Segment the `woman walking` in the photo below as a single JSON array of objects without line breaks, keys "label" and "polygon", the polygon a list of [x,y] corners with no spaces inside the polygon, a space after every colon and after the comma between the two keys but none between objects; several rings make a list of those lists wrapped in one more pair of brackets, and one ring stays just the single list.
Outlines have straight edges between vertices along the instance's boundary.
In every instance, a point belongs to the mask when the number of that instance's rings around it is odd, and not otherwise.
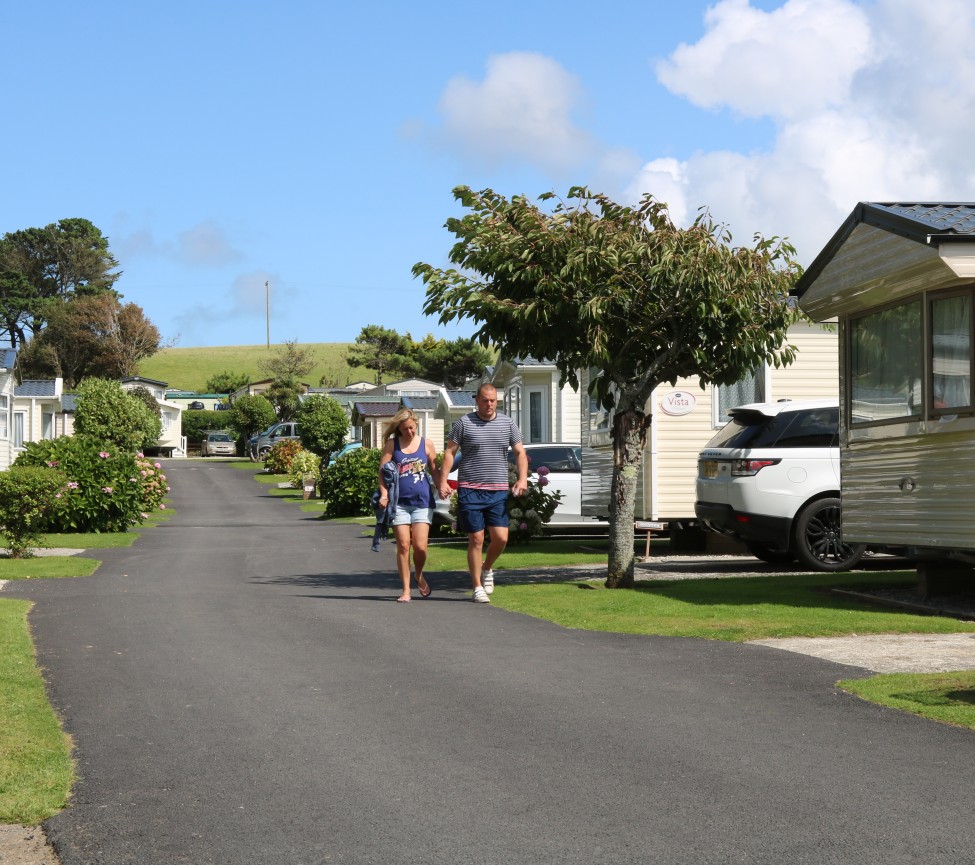
[{"label": "woman walking", "polygon": [[[396,600],[402,604],[411,601],[411,579],[410,556],[411,547],[416,580],[421,597],[428,598],[432,590],[422,573],[426,562],[429,533],[435,501],[434,489],[439,489],[439,472],[436,467],[436,452],[432,443],[418,434],[418,422],[412,410],[404,408],[397,412],[383,431],[384,444],[379,473],[379,505],[384,508],[389,502],[389,491],[384,477],[383,466],[388,463],[395,464],[398,492],[392,524],[396,543],[396,555],[397,569],[402,582],[402,593]],[[438,479],[435,486],[431,473],[437,473]]]}]

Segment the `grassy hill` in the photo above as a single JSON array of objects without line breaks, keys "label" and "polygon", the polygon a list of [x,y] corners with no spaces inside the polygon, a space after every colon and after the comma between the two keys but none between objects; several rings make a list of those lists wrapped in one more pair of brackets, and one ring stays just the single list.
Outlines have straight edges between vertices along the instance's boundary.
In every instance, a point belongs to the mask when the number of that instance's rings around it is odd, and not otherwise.
[{"label": "grassy hill", "polygon": [[[272,344],[269,350],[266,345],[187,348],[166,348],[139,363],[139,375],[167,383],[170,388],[199,392],[203,392],[207,380],[216,374],[226,371],[247,373],[250,382],[268,377],[259,367],[261,360],[282,352],[283,346]],[[315,367],[303,380],[312,386],[318,386],[323,374],[339,385],[359,381],[375,381],[375,372],[362,368],[350,368],[345,361],[345,353],[352,343],[311,343],[297,346],[308,351],[317,361]]]}]

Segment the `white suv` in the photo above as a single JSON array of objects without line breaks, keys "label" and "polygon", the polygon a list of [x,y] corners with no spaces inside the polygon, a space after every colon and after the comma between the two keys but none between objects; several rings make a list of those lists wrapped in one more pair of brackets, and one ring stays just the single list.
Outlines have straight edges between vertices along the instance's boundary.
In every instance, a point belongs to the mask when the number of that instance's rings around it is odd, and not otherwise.
[{"label": "white suv", "polygon": [[730,410],[731,421],[713,437],[699,455],[695,511],[707,529],[740,539],[752,554],[769,563],[783,563],[797,559],[804,566],[817,571],[837,571],[851,569],[865,553],[865,545],[844,544],[841,534],[840,477],[838,438],[838,404],[835,399],[746,405]]}]

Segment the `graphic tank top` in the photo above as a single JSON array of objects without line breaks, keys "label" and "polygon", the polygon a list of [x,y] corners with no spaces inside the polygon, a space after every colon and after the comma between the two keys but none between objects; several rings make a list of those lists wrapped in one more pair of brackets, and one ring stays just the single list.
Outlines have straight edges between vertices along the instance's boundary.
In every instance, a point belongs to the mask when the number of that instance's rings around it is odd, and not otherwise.
[{"label": "graphic tank top", "polygon": [[398,470],[398,505],[403,506],[426,508],[432,507],[431,487],[428,477],[428,460],[425,447],[425,441],[422,437],[417,452],[407,454],[401,450],[398,436],[394,439],[393,460]]}]

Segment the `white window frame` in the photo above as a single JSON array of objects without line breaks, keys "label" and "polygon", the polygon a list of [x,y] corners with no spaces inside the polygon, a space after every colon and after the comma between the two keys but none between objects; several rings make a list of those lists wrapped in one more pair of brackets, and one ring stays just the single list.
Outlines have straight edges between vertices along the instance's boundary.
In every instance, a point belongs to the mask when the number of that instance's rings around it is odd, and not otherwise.
[{"label": "white window frame", "polygon": [[[712,385],[712,428],[720,428],[727,424],[729,419],[722,416],[721,405],[721,389],[729,386]],[[748,401],[762,403],[771,401],[770,388],[770,371],[767,364],[763,364],[756,370],[755,381],[761,383],[762,394],[758,398]]]},{"label": "white window frame", "polygon": [[6,394],[0,394],[0,439],[9,440],[10,420],[10,397]]},{"label": "white window frame", "polygon": [[[526,443],[538,443],[551,441],[551,407],[550,388],[546,385],[525,385],[526,392],[524,425],[520,427]],[[536,411],[540,415],[539,432],[540,438],[532,438],[532,421]],[[539,405],[533,409],[533,399],[537,396]]]}]

